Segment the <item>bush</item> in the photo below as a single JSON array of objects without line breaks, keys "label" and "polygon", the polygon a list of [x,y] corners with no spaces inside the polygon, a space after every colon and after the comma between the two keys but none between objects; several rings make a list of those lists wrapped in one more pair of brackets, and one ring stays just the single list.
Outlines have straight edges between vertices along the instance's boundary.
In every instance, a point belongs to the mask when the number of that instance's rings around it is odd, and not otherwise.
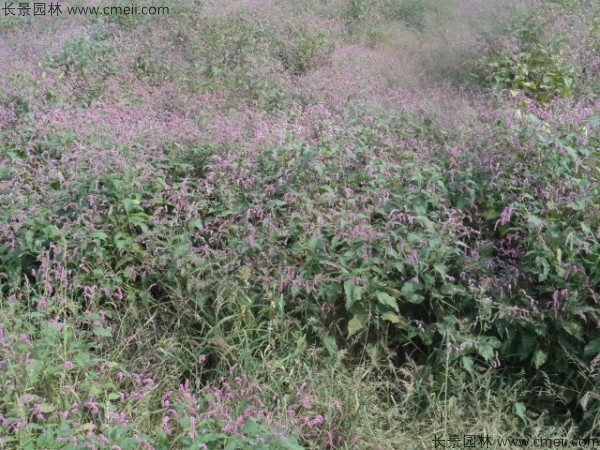
[{"label": "bush", "polygon": [[294,75],[300,75],[308,71],[315,62],[316,59],[325,55],[330,51],[331,47],[330,43],[325,32],[308,30],[294,27],[288,31],[288,35],[279,45],[278,55],[282,62],[285,69]]},{"label": "bush", "polygon": [[88,36],[76,36],[66,41],[58,54],[50,57],[47,63],[48,68],[57,69],[65,75],[76,79],[75,88],[77,99],[88,105],[91,101],[102,93],[104,81],[115,73],[115,66],[114,61],[115,49],[110,43],[111,34],[104,31],[97,31]]}]

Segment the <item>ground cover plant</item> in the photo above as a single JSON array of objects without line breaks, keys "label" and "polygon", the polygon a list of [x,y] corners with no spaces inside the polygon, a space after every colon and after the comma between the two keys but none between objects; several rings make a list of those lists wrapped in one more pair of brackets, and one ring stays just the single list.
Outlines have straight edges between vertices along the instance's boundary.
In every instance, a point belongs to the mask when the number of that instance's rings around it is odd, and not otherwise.
[{"label": "ground cover plant", "polygon": [[600,6],[593,0],[447,1],[408,0],[252,1],[230,2],[177,0],[166,15],[77,15],[0,17],[0,439],[0,449],[429,449],[473,439],[477,448],[526,448],[525,442],[500,439],[565,438],[576,448],[589,448],[600,424]]}]

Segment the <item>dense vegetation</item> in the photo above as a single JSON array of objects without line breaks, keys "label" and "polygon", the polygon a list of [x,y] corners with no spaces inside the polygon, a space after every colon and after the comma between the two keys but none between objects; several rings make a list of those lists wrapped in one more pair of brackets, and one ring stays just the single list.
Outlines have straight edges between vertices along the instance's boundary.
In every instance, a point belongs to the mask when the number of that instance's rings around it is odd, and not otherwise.
[{"label": "dense vegetation", "polygon": [[597,437],[600,415],[600,3],[593,0],[449,0],[177,1],[166,16],[0,17],[0,449],[353,449],[434,448],[434,436],[486,435],[496,438]]}]

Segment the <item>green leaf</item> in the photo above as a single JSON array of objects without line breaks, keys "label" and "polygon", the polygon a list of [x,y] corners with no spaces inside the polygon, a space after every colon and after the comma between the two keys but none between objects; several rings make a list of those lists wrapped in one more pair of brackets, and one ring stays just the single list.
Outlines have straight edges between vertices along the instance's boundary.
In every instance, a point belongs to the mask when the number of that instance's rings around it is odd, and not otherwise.
[{"label": "green leaf", "polygon": [[494,357],[494,348],[490,345],[486,343],[487,344],[482,344],[478,346],[478,353],[487,361],[491,361]]},{"label": "green leaf", "polygon": [[401,292],[405,293],[412,292],[419,292],[423,290],[424,286],[420,283],[411,280],[404,282]]},{"label": "green leaf", "polygon": [[564,84],[567,89],[567,90],[571,88],[573,84],[573,78],[569,76],[564,76],[563,79]]},{"label": "green leaf", "polygon": [[296,439],[292,437],[288,437],[284,439],[277,439],[277,443],[279,447],[284,449],[291,450],[305,450],[305,447],[304,447],[300,445],[296,442],[291,440],[292,439]]},{"label": "green leaf", "polygon": [[147,222],[149,218],[149,217],[146,213],[142,212],[136,212],[132,214],[131,214],[129,218],[130,222],[133,222],[134,220],[138,222]]},{"label": "green leaf", "polygon": [[39,410],[43,413],[50,413],[56,410],[56,406],[55,405],[44,402],[39,405]]},{"label": "green leaf", "polygon": [[360,320],[359,316],[356,315],[349,321],[348,326],[348,337],[352,336],[364,328],[364,323]]},{"label": "green leaf", "polygon": [[487,220],[491,220],[495,219],[499,217],[501,212],[496,210],[489,209],[485,211],[484,210],[483,217]]},{"label": "green leaf", "polygon": [[541,350],[536,350],[533,357],[533,361],[536,369],[538,369],[546,362],[548,354]]},{"label": "green leaf", "polygon": [[472,358],[468,356],[463,356],[461,359],[463,368],[469,372],[470,374],[475,375],[475,373],[473,368],[474,366],[474,362]]},{"label": "green leaf", "polygon": [[196,218],[188,222],[188,229],[192,230],[195,229],[201,229],[204,227],[203,223],[201,219]]},{"label": "green leaf", "polygon": [[121,232],[120,232],[116,234],[114,238],[114,242],[116,246],[119,250],[122,250],[129,246],[132,242],[132,240],[131,236]]},{"label": "green leaf", "polygon": [[526,407],[524,403],[520,402],[516,402],[514,405],[515,412],[518,417],[524,420],[527,420],[526,411]]},{"label": "green leaf", "polygon": [[409,323],[407,321],[402,318],[402,317],[392,313],[385,313],[381,315],[382,319],[392,323],[393,324],[398,324],[402,326],[406,325]]},{"label": "green leaf", "polygon": [[543,226],[543,222],[542,219],[534,214],[529,214],[527,217],[528,222],[532,225],[537,228],[541,228]]},{"label": "green leaf", "polygon": [[331,336],[327,333],[323,333],[321,336],[321,340],[331,356],[333,356],[337,355],[338,351],[336,343],[333,337]]},{"label": "green leaf", "polygon": [[346,298],[346,309],[350,309],[354,303],[358,301],[362,298],[362,294],[363,288],[359,286],[355,286],[349,279],[344,284],[344,290]]},{"label": "green leaf", "polygon": [[542,273],[540,273],[538,277],[538,281],[541,282],[547,279],[550,269],[550,267],[546,259],[542,257],[536,257],[535,260],[536,265],[538,268],[542,268]]},{"label": "green leaf", "polygon": [[574,322],[566,322],[562,324],[562,328],[568,333],[578,339],[579,341],[583,341],[583,337],[584,333],[583,327],[578,323]]},{"label": "green leaf", "polygon": [[412,281],[408,281],[404,283],[401,289],[401,292],[404,298],[408,301],[415,304],[419,304],[423,302],[424,298],[425,297],[417,293],[423,290],[423,285],[419,283]]},{"label": "green leaf", "polygon": [[101,327],[97,327],[93,329],[93,333],[99,336],[104,337],[112,337],[112,333],[108,330]]},{"label": "green leaf", "polygon": [[320,248],[322,240],[318,235],[314,235],[309,239],[308,244],[308,248],[312,254],[316,252],[318,248]]},{"label": "green leaf", "polygon": [[108,235],[104,232],[100,230],[96,230],[92,232],[88,235],[93,239],[106,240],[108,237]]},{"label": "green leaf", "polygon": [[135,197],[133,198],[127,198],[122,201],[123,206],[125,210],[128,214],[134,212],[142,211],[143,210],[140,205],[141,205],[141,201],[139,198]]},{"label": "green leaf", "polygon": [[91,359],[90,355],[87,353],[79,353],[71,359],[78,366],[82,368],[86,367],[89,363],[90,363]]},{"label": "green leaf", "polygon": [[420,242],[422,239],[420,235],[416,233],[408,233],[407,237],[406,238],[407,242],[411,243]]},{"label": "green leaf", "polygon": [[238,449],[238,443],[237,439],[233,439],[228,441],[224,448],[224,450],[235,450],[237,447]]},{"label": "green leaf", "polygon": [[584,351],[584,355],[585,357],[589,357],[597,355],[600,351],[600,338],[598,338],[591,341],[585,346]]},{"label": "green leaf", "polygon": [[298,285],[293,285],[290,290],[292,298],[296,298],[301,292],[302,291],[302,287]]},{"label": "green leaf", "polygon": [[396,299],[395,299],[388,294],[384,292],[378,291],[376,294],[378,301],[382,304],[390,307],[397,312],[399,312],[399,310]]},{"label": "green leaf", "polygon": [[446,266],[443,264],[434,264],[434,270],[439,273],[443,280],[445,280],[447,275],[446,270]]},{"label": "green leaf", "polygon": [[206,443],[217,442],[222,440],[227,437],[227,435],[223,433],[211,432],[212,433],[207,433],[202,435],[201,437],[201,441],[202,443]]}]

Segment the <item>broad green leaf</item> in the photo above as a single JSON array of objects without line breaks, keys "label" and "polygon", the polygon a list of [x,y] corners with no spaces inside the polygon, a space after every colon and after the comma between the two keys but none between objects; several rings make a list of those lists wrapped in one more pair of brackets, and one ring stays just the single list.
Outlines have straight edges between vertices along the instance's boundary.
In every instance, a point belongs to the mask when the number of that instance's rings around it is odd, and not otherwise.
[{"label": "broad green leaf", "polygon": [[443,280],[444,279],[445,281],[447,273],[446,272],[446,266],[443,264],[434,264],[434,270],[439,273]]},{"label": "broad green leaf", "polygon": [[78,353],[77,355],[72,358],[72,360],[77,366],[81,367],[85,367],[90,363],[91,359],[90,355],[87,353]]},{"label": "broad green leaf", "polygon": [[399,312],[399,310],[396,299],[395,299],[388,294],[384,292],[378,291],[376,294],[379,303],[390,307],[396,311],[397,312]]},{"label": "broad green leaf", "polygon": [[412,281],[406,281],[402,287],[401,292],[404,298],[408,301],[415,304],[419,304],[423,302],[424,297],[417,293],[423,290],[423,285],[419,283]]},{"label": "broad green leaf", "polygon": [[568,333],[576,338],[581,341],[583,341],[583,336],[584,332],[583,328],[579,323],[573,322],[566,322],[562,324],[562,328]]},{"label": "broad green leaf", "polygon": [[112,337],[112,333],[108,330],[101,327],[97,327],[93,329],[93,333],[99,336],[104,337]]},{"label": "broad green leaf", "polygon": [[301,446],[296,442],[290,440],[296,438],[288,437],[284,439],[278,439],[277,443],[281,448],[289,450],[305,450],[305,447]]},{"label": "broad green leaf", "polygon": [[591,341],[585,346],[584,351],[584,355],[585,357],[589,357],[597,355],[600,351],[600,338],[598,338]]},{"label": "broad green leaf", "polygon": [[473,370],[474,364],[474,362],[472,358],[468,356],[463,356],[461,359],[463,368],[473,375],[475,375],[474,368]]},{"label": "broad green leaf", "polygon": [[127,198],[122,201],[125,210],[128,214],[131,213],[135,208],[137,211],[139,204],[139,200],[130,198]]},{"label": "broad green leaf", "polygon": [[108,235],[104,232],[100,230],[96,230],[92,232],[88,235],[93,239],[95,239],[104,240],[108,238]]},{"label": "broad green leaf", "polygon": [[423,290],[423,285],[420,283],[411,280],[404,282],[401,292],[405,293],[414,292],[419,292]]},{"label": "broad green leaf", "polygon": [[148,216],[144,213],[135,213],[131,215],[130,214],[129,221],[132,225],[137,226],[141,228],[143,232],[148,232],[149,228],[147,224],[148,218]]},{"label": "broad green leaf", "polygon": [[348,337],[352,336],[364,328],[364,325],[360,319],[356,315],[349,321],[348,326]]},{"label": "broad green leaf", "polygon": [[478,353],[487,361],[491,361],[494,357],[494,348],[490,345],[486,343],[487,344],[480,344],[478,347]]},{"label": "broad green leaf", "polygon": [[522,361],[530,355],[533,350],[534,340],[533,336],[529,333],[523,332],[520,337],[519,342],[519,349],[518,351],[520,360]]},{"label": "broad green leaf", "polygon": [[196,218],[188,222],[188,229],[192,230],[195,229],[201,229],[205,226],[204,225],[201,219]]},{"label": "broad green leaf", "polygon": [[520,402],[516,402],[514,405],[515,412],[518,417],[524,420],[527,420],[526,411],[526,407],[524,403]]},{"label": "broad green leaf", "polygon": [[392,313],[385,313],[380,317],[385,320],[394,324],[399,324],[403,326],[409,324],[402,317]]},{"label": "broad green leaf", "polygon": [[322,240],[319,236],[315,235],[313,235],[310,239],[308,243],[308,249],[309,249],[311,253],[315,253],[320,246],[322,241]]},{"label": "broad green leaf", "polygon": [[354,303],[358,301],[362,298],[362,294],[363,288],[359,286],[355,286],[349,279],[344,284],[344,290],[346,298],[346,309],[350,309]]},{"label": "broad green leaf", "polygon": [[302,291],[302,287],[298,285],[294,285],[292,286],[291,286],[290,290],[292,298],[296,298],[300,293]]},{"label": "broad green leaf", "polygon": [[332,337],[327,333],[323,333],[321,336],[321,340],[331,356],[335,356],[338,352],[337,346],[335,341],[333,337]]},{"label": "broad green leaf", "polygon": [[131,236],[128,235],[121,232],[120,232],[116,234],[114,238],[114,242],[116,246],[119,250],[123,250],[131,244],[132,240]]}]

